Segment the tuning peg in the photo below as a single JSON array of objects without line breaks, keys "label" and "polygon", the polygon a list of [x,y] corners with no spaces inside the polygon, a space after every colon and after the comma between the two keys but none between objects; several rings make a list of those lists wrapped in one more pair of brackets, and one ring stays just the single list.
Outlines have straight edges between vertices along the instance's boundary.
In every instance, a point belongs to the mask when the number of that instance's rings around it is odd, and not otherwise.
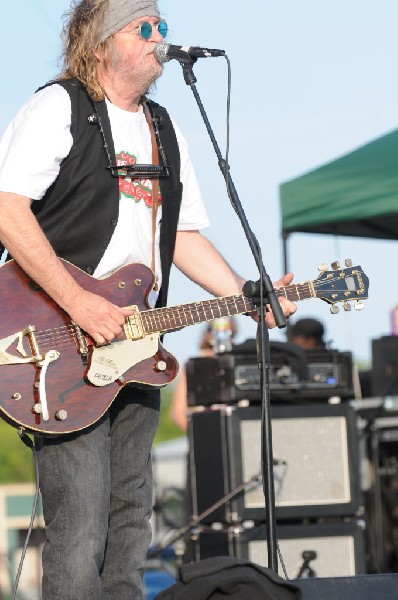
[{"label": "tuning peg", "polygon": [[340,265],[338,261],[336,261],[332,263],[331,266],[333,270],[336,270],[340,269]]},{"label": "tuning peg", "polygon": [[353,264],[351,259],[346,259],[345,262],[345,266],[349,268],[352,267]]},{"label": "tuning peg", "polygon": [[318,266],[318,270],[321,272],[327,271],[328,267],[328,265],[324,263],[323,263]]},{"label": "tuning peg", "polygon": [[333,314],[338,314],[340,311],[339,307],[335,304],[330,307],[330,312]]},{"label": "tuning peg", "polygon": [[345,311],[351,311],[351,304],[348,303],[350,302],[344,302],[343,307]]},{"label": "tuning peg", "polygon": [[360,301],[357,301],[355,305],[355,309],[359,311],[364,309],[365,307],[364,303]]}]

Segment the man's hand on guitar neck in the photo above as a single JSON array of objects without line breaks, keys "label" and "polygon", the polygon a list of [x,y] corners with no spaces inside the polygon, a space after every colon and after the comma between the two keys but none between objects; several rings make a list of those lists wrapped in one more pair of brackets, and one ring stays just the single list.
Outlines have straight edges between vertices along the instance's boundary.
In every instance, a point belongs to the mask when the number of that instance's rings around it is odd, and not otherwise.
[{"label": "man's hand on guitar neck", "polygon": [[[284,297],[280,297],[279,300],[285,317],[288,318],[297,311],[297,305],[293,302]],[[273,283],[274,289],[288,286],[292,281],[294,276],[292,273],[288,273],[283,276],[277,281]],[[266,322],[269,329],[275,328],[276,324],[274,316],[271,310],[269,305],[267,304]],[[252,313],[251,316],[257,323],[258,319],[256,313]]]},{"label": "man's hand on guitar neck", "polygon": [[[197,231],[178,231],[174,256],[174,264],[188,277],[216,297],[241,293],[245,280],[234,272],[218,251],[206,237]],[[284,314],[286,318],[295,313],[297,308],[295,303],[283,297],[279,299]],[[289,285],[293,278],[293,273],[288,273],[273,284],[275,288],[283,287]],[[272,311],[267,311],[266,322],[269,328],[274,328],[276,324]],[[257,321],[257,313],[251,313],[252,318]]]}]

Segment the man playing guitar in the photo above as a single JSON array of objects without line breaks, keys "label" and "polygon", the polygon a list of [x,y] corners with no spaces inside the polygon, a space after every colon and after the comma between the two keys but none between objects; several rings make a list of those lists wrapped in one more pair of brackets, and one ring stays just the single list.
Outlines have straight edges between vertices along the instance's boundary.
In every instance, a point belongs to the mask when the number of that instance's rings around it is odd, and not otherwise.
[{"label": "man playing guitar", "polygon": [[[168,32],[155,0],[82,0],[73,4],[64,28],[64,73],[34,94],[22,108],[4,134],[0,147],[0,239],[15,261],[18,282],[25,276],[37,294],[37,303],[53,302],[73,325],[80,363],[84,371],[85,345],[100,347],[124,335],[126,322],[135,312],[119,295],[131,282],[110,279],[109,293],[102,279],[128,263],[141,263],[155,271],[156,282],[152,294],[152,281],[144,281],[143,288],[159,307],[165,307],[170,268],[172,263],[194,282],[215,296],[240,294],[245,279],[237,275],[199,230],[209,224],[183,137],[164,109],[144,97],[163,69],[152,51]],[[149,523],[152,501],[150,451],[159,416],[159,392],[156,386],[145,389],[124,384],[123,375],[117,375],[118,397],[99,419],[84,429],[62,436],[36,439],[47,540],[43,552],[43,599],[48,600],[126,600],[142,598],[142,566],[151,537]],[[58,356],[49,352],[43,355],[37,369],[51,377],[52,362]],[[40,388],[40,407],[44,403],[46,378],[39,376],[30,386]],[[295,303],[281,297],[284,315],[288,316],[295,311]],[[112,368],[112,358],[99,353],[97,363]],[[107,381],[108,371],[95,370],[91,377]],[[289,285],[291,274],[284,276],[275,286]],[[140,272],[131,285],[140,286],[145,275]],[[37,423],[46,416],[33,406]],[[62,422],[67,411],[57,411],[56,422]],[[162,358],[157,363],[160,374],[168,361]],[[272,313],[266,314],[269,328],[275,325]],[[27,332],[32,342],[34,331]]]}]

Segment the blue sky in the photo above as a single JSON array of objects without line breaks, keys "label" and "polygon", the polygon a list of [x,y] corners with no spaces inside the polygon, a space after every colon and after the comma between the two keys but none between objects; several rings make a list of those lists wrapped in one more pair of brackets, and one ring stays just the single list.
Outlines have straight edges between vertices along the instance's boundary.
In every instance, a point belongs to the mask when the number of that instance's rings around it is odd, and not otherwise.
[{"label": "blue sky", "polygon": [[[169,42],[225,49],[232,63],[231,173],[248,219],[262,247],[265,266],[272,279],[277,279],[282,271],[282,251],[278,188],[281,183],[314,168],[396,128],[398,122],[397,39],[398,5],[396,0],[337,0],[330,2],[311,0],[276,2],[253,0],[245,13],[242,3],[224,0],[189,3],[179,0],[160,0],[160,8],[170,27]],[[398,253],[398,242],[378,242],[371,240],[294,234],[289,244],[290,266],[299,282],[316,278],[318,264],[348,257],[361,265],[370,278],[370,297],[363,312],[331,315],[327,305],[315,299],[299,304],[298,316],[315,316],[323,320],[335,348],[354,352],[355,359],[370,359],[371,340],[390,333],[389,312],[398,302],[398,286],[395,275]],[[0,25],[2,88],[0,107],[0,133],[29,94],[57,73],[61,16],[70,4],[68,0],[20,0],[19,4],[5,3]],[[188,140],[212,224],[206,233],[236,270],[249,278],[256,278],[255,266],[239,223],[226,195],[216,159],[191,91],[184,81],[179,63],[173,61],[167,65],[153,97],[165,105],[176,119]],[[225,149],[226,64],[223,59],[203,59],[195,67],[198,88],[221,148]],[[195,354],[200,331],[198,325],[166,337],[165,346],[182,361]],[[207,298],[206,294],[178,274],[173,273],[170,303],[177,304]],[[243,316],[239,321],[240,339],[255,336],[255,324]],[[284,339],[284,332],[272,332],[271,339]],[[21,164],[30,158],[21,156]]]}]

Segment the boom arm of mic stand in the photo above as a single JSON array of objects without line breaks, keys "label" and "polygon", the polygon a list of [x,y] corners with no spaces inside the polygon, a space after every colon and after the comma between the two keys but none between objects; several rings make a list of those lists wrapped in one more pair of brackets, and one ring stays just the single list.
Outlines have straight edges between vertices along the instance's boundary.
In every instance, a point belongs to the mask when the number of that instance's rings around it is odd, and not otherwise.
[{"label": "boom arm of mic stand", "polygon": [[[259,245],[249,225],[238,196],[237,192],[218,145],[203,105],[195,85],[197,80],[193,70],[194,60],[185,59],[180,62],[186,84],[190,86],[195,98],[218,159],[219,166],[227,184],[228,194],[232,205],[240,220],[260,274],[260,288],[262,292],[260,296],[258,335],[258,344],[261,355],[260,364],[265,366],[264,353],[268,339],[268,331],[265,326],[264,320],[265,312],[265,298],[270,305],[278,328],[286,327],[286,320],[268,275],[262,262]],[[263,409],[262,436],[265,459],[265,464],[263,476],[265,499],[265,508],[267,527],[267,538],[268,566],[277,573],[278,569],[276,533],[275,506],[275,495],[272,468],[273,464],[270,401],[268,378],[268,369],[266,375],[264,367],[261,372],[261,388]]]},{"label": "boom arm of mic stand", "polygon": [[216,154],[218,159],[219,166],[226,182],[231,203],[240,220],[247,239],[264,285],[264,295],[271,307],[278,328],[286,328],[286,320],[274,290],[270,279],[259,257],[259,244],[248,222],[240,201],[235,187],[225,161],[223,158],[206,113],[196,87],[197,78],[193,72],[193,66],[196,61],[195,57],[179,60],[182,67],[185,81],[191,88],[197,103]]}]

